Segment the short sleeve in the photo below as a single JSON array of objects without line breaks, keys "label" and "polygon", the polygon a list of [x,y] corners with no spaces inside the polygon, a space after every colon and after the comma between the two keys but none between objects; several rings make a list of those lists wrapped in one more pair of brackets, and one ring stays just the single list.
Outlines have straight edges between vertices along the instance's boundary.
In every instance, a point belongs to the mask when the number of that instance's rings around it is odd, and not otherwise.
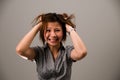
[{"label": "short sleeve", "polygon": [[77,62],[71,58],[71,52],[74,48],[74,47],[69,45],[67,46],[66,47],[67,55],[68,59],[69,59],[73,62]]},{"label": "short sleeve", "polygon": [[35,46],[37,47],[32,47],[35,52],[36,56],[35,57],[35,61],[39,61],[38,60],[40,56],[40,51],[41,53],[40,49],[41,50],[39,46]]}]

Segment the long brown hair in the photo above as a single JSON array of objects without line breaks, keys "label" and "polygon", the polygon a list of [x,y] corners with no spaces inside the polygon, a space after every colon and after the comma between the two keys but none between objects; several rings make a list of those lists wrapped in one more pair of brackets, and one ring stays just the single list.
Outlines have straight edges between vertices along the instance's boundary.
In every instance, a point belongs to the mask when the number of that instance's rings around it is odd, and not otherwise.
[{"label": "long brown hair", "polygon": [[33,21],[34,22],[34,26],[41,22],[42,22],[42,24],[40,28],[39,37],[42,41],[44,45],[45,41],[44,36],[44,32],[47,26],[47,23],[50,22],[57,22],[62,26],[63,34],[63,39],[61,40],[65,41],[66,39],[67,34],[66,33],[66,29],[65,25],[67,24],[73,27],[74,28],[75,28],[75,24],[72,24],[74,23],[70,20],[75,17],[74,16],[74,15],[67,16],[69,15],[65,13],[61,14],[51,13],[47,13],[45,14],[41,14],[36,17]]}]

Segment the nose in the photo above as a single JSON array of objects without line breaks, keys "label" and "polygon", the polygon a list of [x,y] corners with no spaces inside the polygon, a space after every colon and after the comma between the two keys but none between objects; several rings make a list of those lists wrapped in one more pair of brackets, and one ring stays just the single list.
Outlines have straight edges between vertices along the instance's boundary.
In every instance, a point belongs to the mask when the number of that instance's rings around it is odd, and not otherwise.
[{"label": "nose", "polygon": [[51,31],[51,34],[50,35],[54,37],[56,37],[56,35],[55,31]]}]

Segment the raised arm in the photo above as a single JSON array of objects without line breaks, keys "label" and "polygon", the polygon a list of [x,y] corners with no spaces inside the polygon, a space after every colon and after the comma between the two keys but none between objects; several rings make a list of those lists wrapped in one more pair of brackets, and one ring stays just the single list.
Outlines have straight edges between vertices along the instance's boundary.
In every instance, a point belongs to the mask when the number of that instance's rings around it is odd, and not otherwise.
[{"label": "raised arm", "polygon": [[79,60],[86,56],[87,52],[87,50],[85,46],[85,45],[80,37],[72,27],[66,24],[66,28],[68,33],[69,33],[72,40],[72,41],[74,48],[71,53],[71,58],[74,60]]},{"label": "raised arm", "polygon": [[35,57],[35,53],[33,49],[31,48],[30,47],[31,44],[34,38],[39,31],[40,29],[40,25],[43,23],[40,23],[36,25],[23,37],[23,38],[19,43],[16,48],[16,50],[17,54],[18,54],[29,59],[29,60],[33,60]]}]

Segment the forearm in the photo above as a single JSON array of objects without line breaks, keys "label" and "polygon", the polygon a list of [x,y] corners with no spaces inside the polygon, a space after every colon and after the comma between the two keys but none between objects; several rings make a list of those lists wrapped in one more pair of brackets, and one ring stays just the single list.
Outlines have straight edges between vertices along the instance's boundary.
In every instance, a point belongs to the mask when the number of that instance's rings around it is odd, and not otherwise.
[{"label": "forearm", "polygon": [[70,36],[75,50],[76,50],[76,52],[80,54],[80,53],[83,54],[81,53],[86,53],[87,50],[86,49],[85,45],[80,37],[76,32],[76,30],[75,32],[74,30],[70,32]]},{"label": "forearm", "polygon": [[27,50],[30,46],[34,38],[39,30],[39,28],[40,24],[39,24],[35,26],[34,26],[23,38],[19,43],[16,48],[18,52],[19,51],[22,51],[23,52]]},{"label": "forearm", "polygon": [[79,60],[86,56],[87,52],[87,50],[84,43],[80,37],[72,27],[68,25],[66,25],[67,32],[69,33],[73,44],[74,48],[71,53],[71,58],[74,60]]}]

